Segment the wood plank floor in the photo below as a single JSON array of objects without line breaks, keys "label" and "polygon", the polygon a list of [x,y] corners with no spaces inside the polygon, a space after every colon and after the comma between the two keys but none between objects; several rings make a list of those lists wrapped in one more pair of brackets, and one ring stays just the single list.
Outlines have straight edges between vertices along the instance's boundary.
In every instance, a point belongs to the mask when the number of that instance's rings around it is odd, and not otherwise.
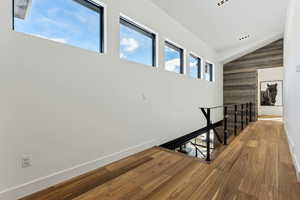
[{"label": "wood plank floor", "polygon": [[205,163],[193,158],[187,157],[181,154],[155,147],[124,159],[107,166],[45,190],[22,199],[23,200],[150,200],[154,199],[161,200],[167,199],[174,200],[237,200],[242,199],[249,200],[300,200],[300,183],[296,183],[296,175],[288,147],[286,136],[284,132],[282,123],[274,121],[258,121],[251,125],[242,133],[210,164]]},{"label": "wood plank floor", "polygon": [[262,115],[258,116],[258,118],[282,118],[282,116],[280,115]]}]

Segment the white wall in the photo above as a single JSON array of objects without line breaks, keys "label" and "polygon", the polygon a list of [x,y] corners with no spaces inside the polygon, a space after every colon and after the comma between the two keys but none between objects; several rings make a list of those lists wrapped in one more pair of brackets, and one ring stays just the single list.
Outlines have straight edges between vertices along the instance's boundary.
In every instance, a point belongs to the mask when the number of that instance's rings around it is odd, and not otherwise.
[{"label": "white wall", "polygon": [[[283,80],[283,67],[277,67],[275,68],[258,69],[257,71],[258,73],[258,87],[260,87],[261,80],[262,81],[266,81]],[[283,107],[281,106],[260,106],[261,98],[260,88],[258,88],[258,115],[271,115],[282,116],[283,114]]]},{"label": "white wall", "polygon": [[285,71],[284,78],[284,116],[285,126],[288,135],[291,149],[294,159],[298,174],[299,176],[300,148],[300,136],[299,132],[300,118],[300,94],[299,90],[300,84],[300,73],[296,71],[296,66],[300,64],[300,13],[299,11],[300,7],[300,1],[296,0],[290,0],[290,2],[287,19],[285,36],[284,67]]},{"label": "white wall", "polygon": [[[0,123],[0,199],[14,199],[111,162],[127,155],[170,140],[198,129],[204,126],[204,121],[198,108],[200,106],[219,105],[223,103],[223,80],[222,67],[217,63],[214,51],[157,7],[146,0],[102,0],[107,6],[107,53],[103,55],[93,52],[15,32],[11,28],[12,14],[11,1],[0,1],[0,8]],[[119,16],[120,12],[147,26],[159,34],[159,68],[153,68],[119,59]],[[167,38],[187,48],[187,52],[191,51],[216,64],[216,82],[212,83],[201,80],[194,80],[185,75],[181,75],[164,71],[163,60],[164,38]],[[33,166],[22,170],[20,162],[22,155],[31,155]]]}]

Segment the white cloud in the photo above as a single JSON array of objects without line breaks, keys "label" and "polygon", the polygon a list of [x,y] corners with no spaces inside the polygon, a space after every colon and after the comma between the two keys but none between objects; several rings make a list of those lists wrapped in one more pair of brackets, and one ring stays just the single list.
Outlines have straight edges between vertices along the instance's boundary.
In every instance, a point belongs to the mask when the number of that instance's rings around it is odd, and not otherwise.
[{"label": "white cloud", "polygon": [[178,52],[173,49],[167,46],[166,45],[165,50],[166,52],[171,53],[175,53],[173,52],[177,53]]},{"label": "white cloud", "polygon": [[175,71],[176,67],[179,67],[180,65],[180,60],[179,58],[175,58],[175,59],[170,60],[165,63],[165,69],[169,71]]},{"label": "white cloud", "polygon": [[135,51],[138,47],[139,49],[139,42],[133,38],[123,38],[121,41],[121,45],[123,46],[125,51],[130,52]]},{"label": "white cloud", "polygon": [[121,52],[120,54],[120,58],[127,58],[127,56],[123,55],[125,54]]},{"label": "white cloud", "polygon": [[62,43],[67,43],[66,39],[62,38],[49,38],[49,40],[51,40]]},{"label": "white cloud", "polygon": [[47,24],[54,25],[58,27],[63,28],[67,30],[68,30],[69,27],[70,29],[70,24],[68,24],[62,21],[58,21],[45,16],[42,17],[37,19],[37,22],[43,24]]}]

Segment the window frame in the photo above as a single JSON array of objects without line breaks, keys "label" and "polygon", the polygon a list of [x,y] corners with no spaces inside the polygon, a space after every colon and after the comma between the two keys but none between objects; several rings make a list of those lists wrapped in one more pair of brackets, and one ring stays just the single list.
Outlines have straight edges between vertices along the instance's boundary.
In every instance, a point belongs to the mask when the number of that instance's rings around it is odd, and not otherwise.
[{"label": "window frame", "polygon": [[[78,1],[79,4],[82,4],[80,5],[90,8],[87,6],[85,6],[85,4],[93,7],[97,7],[97,9],[99,9],[99,31],[99,51],[97,51],[95,52],[101,53],[105,53],[105,38],[106,34],[104,32],[106,31],[105,22],[106,13],[105,5],[98,3],[92,0],[74,0],[76,1],[74,2]],[[17,32],[15,29],[15,0],[12,0],[12,30],[16,32]],[[32,34],[24,33],[24,34],[33,36]],[[81,48],[80,46],[76,46],[77,48]],[[83,3],[80,3],[81,1]],[[52,41],[54,40],[49,40]],[[88,50],[87,48],[86,50]]]},{"label": "window frame", "polygon": [[198,68],[197,79],[202,79],[202,58],[198,56],[197,57],[194,53],[190,53],[189,56],[189,77],[193,78],[195,77],[191,77],[190,74],[191,65],[190,58],[191,57],[197,60],[198,62],[198,66],[197,66]]},{"label": "window frame", "polygon": [[[205,65],[208,64],[210,68],[209,69],[210,74],[209,75],[209,80],[206,81],[213,82],[214,82],[214,69],[215,65],[211,62],[207,61],[206,60]],[[205,69],[204,72],[205,74]]]},{"label": "window frame", "polygon": [[[184,60],[185,55],[184,53],[184,49],[180,47],[172,42],[168,41],[170,40],[165,40],[165,42],[164,47],[168,47],[180,53],[180,73],[178,74],[183,74],[185,73],[184,69],[184,65],[185,59]],[[164,66],[166,63],[165,57],[164,56]],[[164,51],[165,53],[165,48]]]},{"label": "window frame", "polygon": [[[123,25],[143,35],[152,39],[152,67],[157,67],[157,34],[142,26],[127,17],[126,17],[123,15],[121,15],[119,19],[119,25]],[[139,63],[142,64],[144,63]]]}]

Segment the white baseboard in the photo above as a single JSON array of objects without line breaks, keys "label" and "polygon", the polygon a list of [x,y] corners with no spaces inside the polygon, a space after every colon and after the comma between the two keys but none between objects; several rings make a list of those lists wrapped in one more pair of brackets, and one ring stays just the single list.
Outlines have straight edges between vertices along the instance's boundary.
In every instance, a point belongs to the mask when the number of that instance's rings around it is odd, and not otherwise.
[{"label": "white baseboard", "polygon": [[153,140],[145,143],[134,146],[126,149],[88,162],[51,174],[47,176],[36,179],[24,184],[9,188],[3,191],[0,191],[0,200],[15,200],[33,193],[40,191],[49,187],[70,179],[98,168],[133,154],[139,152],[156,145],[157,140]]},{"label": "white baseboard", "polygon": [[290,151],[294,165],[296,171],[297,181],[300,182],[300,166],[294,150],[294,143],[292,139],[290,137],[288,133],[288,131],[286,127],[286,125],[284,125],[285,130],[287,137]]}]

